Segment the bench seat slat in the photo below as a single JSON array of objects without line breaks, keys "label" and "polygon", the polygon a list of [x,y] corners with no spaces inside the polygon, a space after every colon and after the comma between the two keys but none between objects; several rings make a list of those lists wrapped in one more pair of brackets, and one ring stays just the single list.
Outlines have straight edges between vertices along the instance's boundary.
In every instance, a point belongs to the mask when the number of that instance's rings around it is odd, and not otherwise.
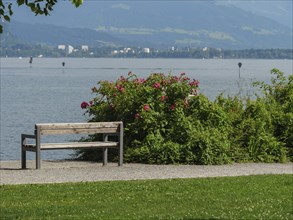
[{"label": "bench seat slat", "polygon": [[[67,143],[42,143],[40,147],[42,151],[43,150],[47,150],[62,149],[69,149],[88,148],[107,147],[113,148],[117,148],[118,146],[118,142],[71,142]],[[27,150],[35,151],[36,147],[36,146],[32,144],[28,144],[24,146]]]},{"label": "bench seat slat", "polygon": [[77,128],[87,128],[85,129],[92,128],[116,128],[122,123],[120,122],[96,122],[94,123],[56,123],[40,124],[36,124],[36,127],[40,127],[42,129],[60,129]]},{"label": "bench seat slat", "polygon": [[70,128],[68,129],[59,129],[61,130],[55,129],[42,129],[40,133],[42,135],[66,134],[81,134],[86,133],[90,134],[99,133],[117,133],[118,131],[118,129],[116,128],[94,128],[90,129],[74,128]]}]

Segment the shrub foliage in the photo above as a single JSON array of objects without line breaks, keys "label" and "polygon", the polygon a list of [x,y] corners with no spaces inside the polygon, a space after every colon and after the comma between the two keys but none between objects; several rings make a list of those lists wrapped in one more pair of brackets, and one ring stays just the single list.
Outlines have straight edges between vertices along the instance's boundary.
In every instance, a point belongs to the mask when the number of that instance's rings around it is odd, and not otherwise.
[{"label": "shrub foliage", "polygon": [[[91,122],[106,121],[123,121],[125,128],[125,147],[124,157],[126,162],[140,162],[145,163],[168,164],[180,163],[185,164],[220,164],[251,161],[256,162],[285,162],[293,145],[293,76],[285,77],[283,73],[273,68],[271,84],[260,82],[255,83],[263,93],[254,99],[247,98],[243,100],[240,96],[228,97],[220,95],[213,101],[209,100],[204,94],[198,94],[199,81],[188,79],[183,72],[180,76],[167,75],[160,73],[154,73],[145,79],[139,78],[134,74],[130,72],[126,78],[121,76],[116,82],[100,81],[97,87],[91,88],[95,98],[88,103],[84,101],[80,106],[85,109]],[[78,157],[95,159],[93,151],[80,151]],[[96,139],[98,136],[90,136],[86,139]]]}]

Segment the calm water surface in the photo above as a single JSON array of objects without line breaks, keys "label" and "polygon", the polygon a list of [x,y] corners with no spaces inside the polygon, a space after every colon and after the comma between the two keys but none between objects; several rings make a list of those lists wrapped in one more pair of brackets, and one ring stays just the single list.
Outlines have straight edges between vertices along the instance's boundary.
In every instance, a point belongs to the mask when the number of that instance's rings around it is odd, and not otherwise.
[{"label": "calm water surface", "polygon": [[[235,94],[238,90],[237,84],[238,78],[238,62],[242,62],[241,72],[241,76],[247,83],[247,90],[252,89],[248,85],[250,81],[260,80],[268,82],[270,78],[270,70],[275,67],[288,74],[292,74],[292,60],[206,60],[184,59],[98,59],[68,58],[34,58],[31,68],[29,62],[29,58],[17,59],[19,58],[1,58],[1,137],[0,160],[20,160],[20,133],[33,133],[34,124],[38,123],[55,122],[83,122],[87,120],[87,117],[83,115],[84,111],[80,107],[80,102],[91,100],[91,89],[100,80],[115,80],[122,75],[126,77],[129,70],[141,77],[146,77],[151,73],[155,72],[166,73],[170,72],[175,75],[185,72],[188,77],[200,80],[200,91],[213,100],[217,94],[223,92],[226,94]],[[72,151],[46,151],[42,153],[42,159],[61,159],[68,158]],[[34,154],[28,153],[28,159],[34,159]],[[71,140],[77,137],[64,137]],[[65,62],[65,67],[62,67],[62,62]],[[56,141],[57,137],[51,137]]]}]

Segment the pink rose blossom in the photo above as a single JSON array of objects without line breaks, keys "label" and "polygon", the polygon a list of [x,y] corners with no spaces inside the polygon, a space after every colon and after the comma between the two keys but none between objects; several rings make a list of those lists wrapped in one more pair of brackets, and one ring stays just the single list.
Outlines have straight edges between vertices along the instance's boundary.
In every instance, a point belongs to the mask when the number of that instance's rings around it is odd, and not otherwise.
[{"label": "pink rose blossom", "polygon": [[136,79],[133,81],[137,84],[143,84],[146,80],[143,78],[138,78],[140,79]]},{"label": "pink rose blossom", "polygon": [[144,105],[144,107],[143,107],[145,111],[149,111],[150,109],[149,105]]},{"label": "pink rose blossom", "polygon": [[199,83],[199,81],[194,79],[193,81],[189,83],[190,86],[194,86],[198,87]]},{"label": "pink rose blossom", "polygon": [[161,100],[162,101],[166,100],[168,97],[164,95],[162,95]]},{"label": "pink rose blossom", "polygon": [[158,83],[154,83],[153,87],[159,89],[161,87],[160,83],[156,82]]},{"label": "pink rose blossom", "polygon": [[180,80],[179,77],[175,76],[173,76],[172,79],[177,82]]},{"label": "pink rose blossom", "polygon": [[172,109],[170,110],[174,110],[176,106],[176,103],[172,104],[170,108]]},{"label": "pink rose blossom", "polygon": [[125,92],[125,87],[124,89],[121,85],[117,85],[116,84],[115,89],[121,92]]},{"label": "pink rose blossom", "polygon": [[139,83],[143,84],[146,80],[144,78],[140,78],[139,80],[138,78]]},{"label": "pink rose blossom", "polygon": [[84,109],[88,107],[90,105],[86,102],[82,102],[81,104],[81,108]]}]

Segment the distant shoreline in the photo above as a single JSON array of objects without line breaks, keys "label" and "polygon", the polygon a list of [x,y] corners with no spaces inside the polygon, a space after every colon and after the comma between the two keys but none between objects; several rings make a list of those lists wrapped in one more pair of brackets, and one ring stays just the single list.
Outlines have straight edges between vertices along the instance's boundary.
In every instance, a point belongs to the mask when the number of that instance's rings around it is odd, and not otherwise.
[{"label": "distant shoreline", "polygon": [[[181,59],[280,59],[284,59],[293,60],[293,49],[238,49],[236,50],[232,49],[210,48],[193,48],[189,49],[187,48],[174,50],[163,50],[159,51],[155,50],[147,53],[143,52],[125,52],[125,50],[115,50],[112,48],[106,48],[102,50],[94,47],[89,49],[86,53],[75,52],[67,54],[59,50],[54,47],[44,46],[33,46],[28,49],[6,48],[2,48],[0,56],[3,57],[9,57],[16,58],[23,57],[46,58],[59,58],[63,57],[74,58],[150,58],[154,59],[159,58],[172,59],[176,58]],[[123,48],[126,49],[133,49],[130,51],[136,51],[136,48]]]}]

